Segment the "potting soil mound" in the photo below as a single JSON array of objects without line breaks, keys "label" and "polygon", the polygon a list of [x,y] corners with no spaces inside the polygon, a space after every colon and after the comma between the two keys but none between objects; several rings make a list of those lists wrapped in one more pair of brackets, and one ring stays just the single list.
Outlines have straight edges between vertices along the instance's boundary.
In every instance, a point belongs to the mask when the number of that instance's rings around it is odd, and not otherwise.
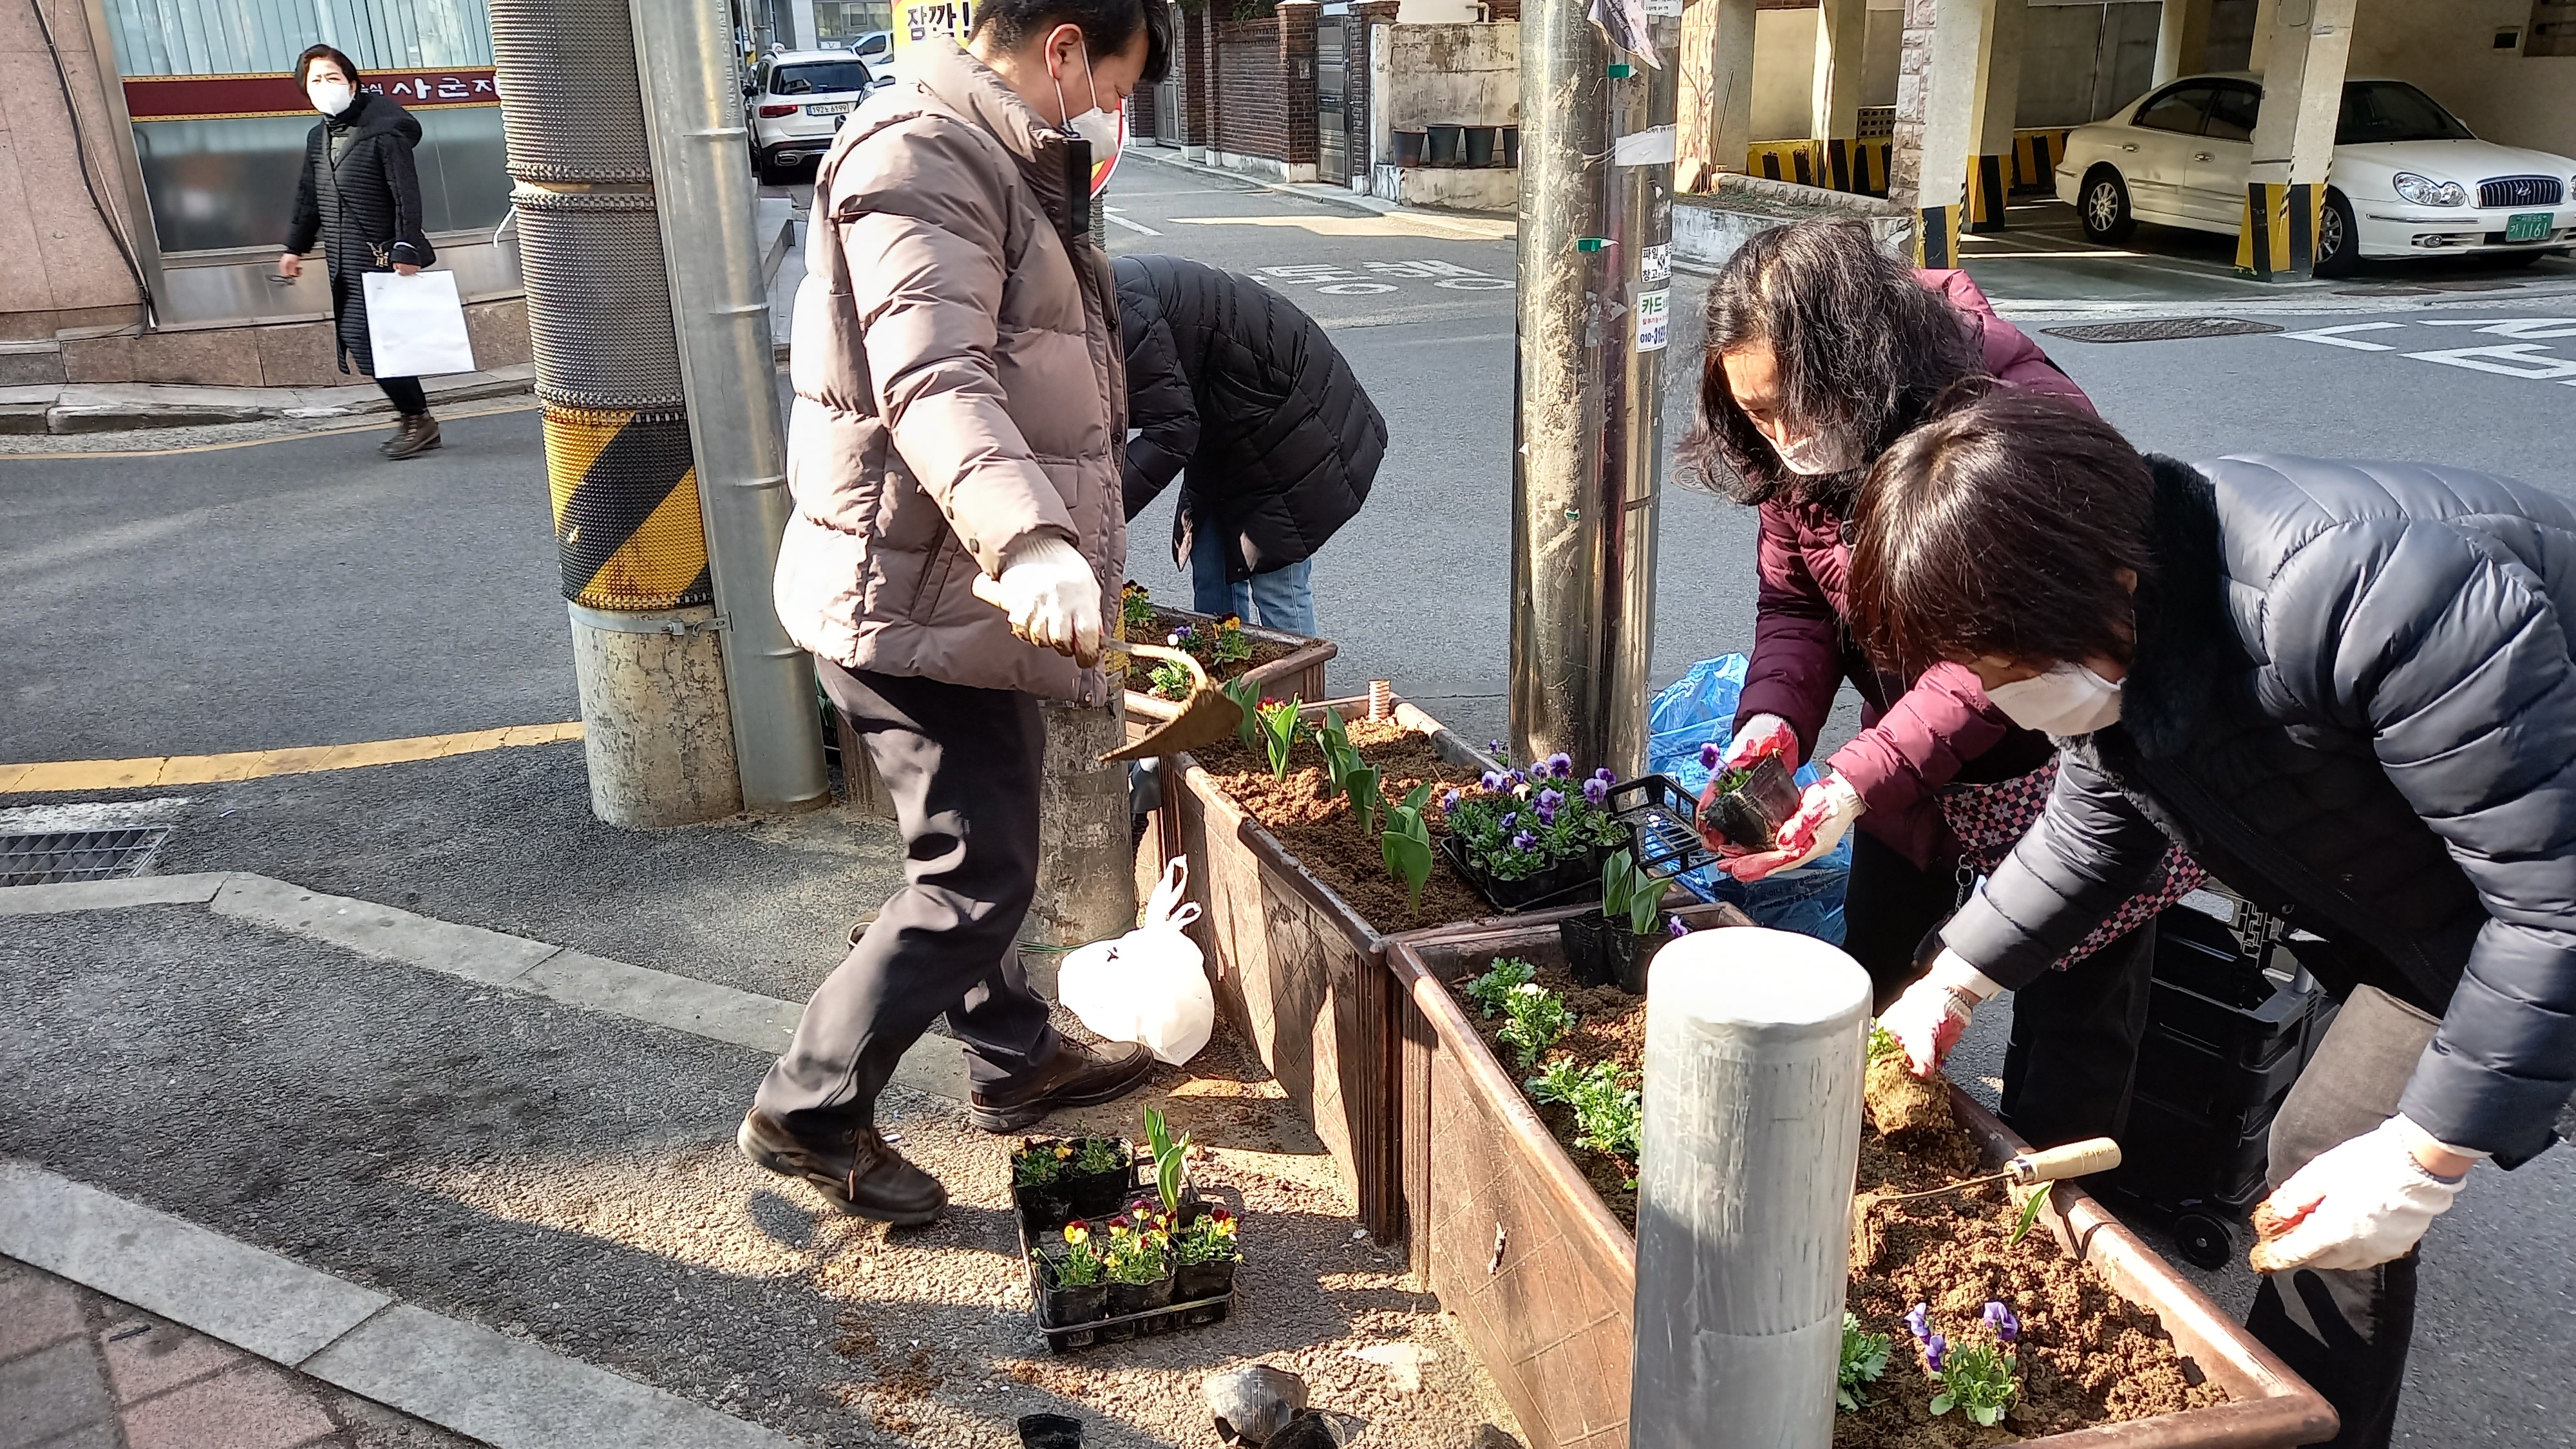
[{"label": "potting soil mound", "polygon": [[[1250,670],[1286,657],[1294,651],[1294,646],[1247,636],[1250,653],[1247,659],[1219,665],[1201,659],[1212,679],[1221,682],[1235,678]],[[1182,620],[1158,609],[1148,625],[1133,635],[1135,642],[1163,644]],[[1149,694],[1153,688],[1152,672],[1157,660],[1132,661],[1127,672],[1125,689]]]},{"label": "potting soil mound", "polygon": [[[1405,884],[1387,870],[1379,837],[1359,830],[1346,797],[1321,798],[1325,782],[1320,757],[1311,742],[1300,741],[1285,779],[1273,778],[1265,755],[1232,739],[1193,754],[1217,787],[1262,824],[1315,877],[1327,885],[1377,930],[1390,933],[1424,926],[1483,918],[1493,910],[1449,869],[1435,847],[1445,831],[1435,799],[1424,815],[1435,844],[1434,862],[1417,910],[1408,906]],[[1394,722],[1362,720],[1349,722],[1348,737],[1365,762],[1381,771],[1380,791],[1389,805],[1400,803],[1420,782],[1434,782],[1435,792],[1474,782],[1477,773],[1442,759],[1426,737]]]},{"label": "potting soil mound", "polygon": [[[1836,1415],[1836,1449],[1968,1449],[2224,1403],[2227,1395],[2184,1361],[2154,1313],[2119,1296],[2096,1271],[2070,1257],[2043,1227],[2012,1243],[2019,1210],[2001,1185],[1992,1184],[1908,1201],[1876,1204],[1857,1214],[1848,1305],[1866,1331],[1890,1338],[1887,1371],[1867,1390],[1868,1407]],[[1929,1304],[1930,1327],[1958,1347],[1995,1342],[1981,1315],[1987,1301],[2002,1301],[2019,1317],[2019,1397],[2001,1425],[1980,1429],[1957,1409],[1936,1418],[1928,1408],[1936,1389],[1904,1318],[1915,1303]],[[1936,1187],[1991,1171],[1963,1126],[1910,1130],[1891,1141],[1866,1122],[1882,1105],[1873,1101],[1864,1126],[1855,1189],[1860,1199]],[[1609,1059],[1634,1072],[1642,1060],[1646,1002],[1610,987],[1578,988],[1558,965],[1543,965],[1536,980],[1562,997],[1577,1023],[1538,1066],[1563,1058],[1582,1066]],[[1634,1232],[1637,1195],[1628,1186],[1635,1165],[1573,1144],[1579,1130],[1565,1106],[1541,1104],[1541,1117],[1622,1224]],[[1459,1005],[1503,1066],[1524,1081],[1537,1074],[1498,1041],[1503,1018],[1488,1019],[1461,993]]]}]

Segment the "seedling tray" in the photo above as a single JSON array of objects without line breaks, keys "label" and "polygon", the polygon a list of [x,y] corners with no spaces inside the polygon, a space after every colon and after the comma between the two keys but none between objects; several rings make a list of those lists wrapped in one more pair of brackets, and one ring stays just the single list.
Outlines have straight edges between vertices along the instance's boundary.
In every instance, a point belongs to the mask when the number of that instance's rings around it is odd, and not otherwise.
[{"label": "seedling tray", "polygon": [[1609,813],[1628,828],[1637,865],[1645,874],[1665,880],[1712,863],[1716,859],[1700,837],[1695,800],[1668,775],[1651,773],[1611,786],[1604,804]]},{"label": "seedling tray", "polygon": [[[1227,1293],[1170,1302],[1140,1312],[1092,1319],[1058,1328],[1047,1327],[1040,1309],[1033,1306],[1030,1317],[1053,1353],[1064,1353],[1223,1322],[1229,1315],[1235,1292],[1230,1280]],[[1035,1305],[1045,1301],[1036,1251],[1050,1240],[1061,1243],[1061,1226],[1036,1231],[1024,1217],[1019,1222],[1021,1258]],[[1134,1165],[1132,1191],[1143,1193],[1157,1190],[1150,1176],[1150,1158]],[[1209,1204],[1190,1186],[1181,1210],[1185,1222]],[[1113,1338],[1107,1335],[1111,1329],[1131,1330]],[[1239,1282],[1241,1259],[1237,1258],[1235,1280]]]}]

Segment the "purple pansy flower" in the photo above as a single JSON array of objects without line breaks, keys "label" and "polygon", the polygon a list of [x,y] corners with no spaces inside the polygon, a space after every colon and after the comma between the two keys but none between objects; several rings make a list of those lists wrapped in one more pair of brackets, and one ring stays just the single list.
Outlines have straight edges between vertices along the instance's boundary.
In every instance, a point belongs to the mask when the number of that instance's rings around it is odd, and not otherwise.
[{"label": "purple pansy flower", "polygon": [[1928,1319],[1928,1303],[1919,1302],[1904,1316],[1904,1321],[1911,1334],[1919,1342],[1927,1341],[1931,1336]]},{"label": "purple pansy flower", "polygon": [[1605,803],[1609,788],[1605,782],[1596,777],[1583,782],[1582,791],[1585,800],[1596,807]]},{"label": "purple pansy flower", "polygon": [[1984,1321],[1993,1329],[1999,1341],[2009,1343],[2016,1341],[2020,1328],[2020,1321],[2006,1305],[1999,1301],[1990,1301],[1985,1305],[1982,1316]]},{"label": "purple pansy flower", "polygon": [[1497,772],[1488,771],[1483,774],[1480,781],[1481,788],[1490,793],[1501,793],[1505,784],[1505,777]]},{"label": "purple pansy flower", "polygon": [[1564,803],[1566,798],[1562,792],[1554,789],[1542,789],[1537,796],[1537,804],[1541,810],[1551,812],[1561,807]]},{"label": "purple pansy flower", "polygon": [[1515,785],[1527,783],[1529,778],[1527,771],[1520,768],[1515,768],[1510,771],[1510,778]]},{"label": "purple pansy flower", "polygon": [[1678,939],[1689,934],[1691,929],[1679,916],[1674,916],[1669,921],[1668,930],[1671,938]]},{"label": "purple pansy flower", "polygon": [[1515,834],[1511,840],[1512,848],[1517,851],[1528,851],[1536,845],[1536,837],[1523,830]]},{"label": "purple pansy flower", "polygon": [[1498,829],[1505,831],[1514,831],[1520,818],[1517,812],[1506,813],[1499,823]]},{"label": "purple pansy flower", "polygon": [[1555,806],[1543,803],[1535,809],[1542,827],[1551,827],[1557,823],[1557,810]]},{"label": "purple pansy flower", "polygon": [[1924,1346],[1924,1355],[1927,1366],[1931,1372],[1939,1373],[1944,1370],[1948,1344],[1945,1336],[1934,1332]]},{"label": "purple pansy flower", "polygon": [[1566,778],[1571,774],[1572,762],[1568,754],[1561,752],[1549,756],[1546,762],[1546,773],[1555,778]]},{"label": "purple pansy flower", "polygon": [[1488,755],[1498,760],[1504,759],[1505,755],[1503,742],[1498,739],[1488,741]]},{"label": "purple pansy flower", "polygon": [[1445,812],[1455,811],[1461,802],[1462,797],[1461,792],[1455,789],[1451,789],[1446,792],[1442,798],[1442,807]]},{"label": "purple pansy flower", "polygon": [[1717,744],[1711,742],[1702,744],[1699,754],[1700,763],[1703,769],[1715,771],[1724,753]]}]

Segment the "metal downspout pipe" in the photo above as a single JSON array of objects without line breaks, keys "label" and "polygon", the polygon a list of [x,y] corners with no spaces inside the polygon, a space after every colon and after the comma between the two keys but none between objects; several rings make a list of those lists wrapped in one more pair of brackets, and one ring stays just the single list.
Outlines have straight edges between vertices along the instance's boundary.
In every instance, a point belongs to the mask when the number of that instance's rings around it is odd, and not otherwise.
[{"label": "metal downspout pipe", "polygon": [[1566,751],[1586,770],[1599,766],[1633,776],[1644,764],[1646,686],[1651,662],[1656,505],[1663,465],[1662,359],[1669,328],[1671,199],[1679,75],[1679,6],[1644,5],[1660,68],[1611,43],[1577,0],[1547,0],[1523,20],[1520,83],[1523,148],[1518,256],[1519,293],[1510,694],[1511,745],[1522,761]]},{"label": "metal downspout pipe", "polygon": [[788,638],[772,604],[772,584],[782,533],[790,515],[769,306],[756,225],[757,202],[738,66],[724,9],[698,0],[632,0],[631,9],[664,254],[680,261],[667,269],[715,599],[726,624],[720,639],[744,808],[760,813],[810,808],[830,801],[811,658]]}]

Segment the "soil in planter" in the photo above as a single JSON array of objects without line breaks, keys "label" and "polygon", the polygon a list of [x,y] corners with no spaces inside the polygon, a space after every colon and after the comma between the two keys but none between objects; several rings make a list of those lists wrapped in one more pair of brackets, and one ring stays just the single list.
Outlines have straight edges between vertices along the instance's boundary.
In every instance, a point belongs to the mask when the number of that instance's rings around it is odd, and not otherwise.
[{"label": "soil in planter", "polygon": [[[1356,829],[1347,798],[1322,799],[1323,763],[1311,743],[1301,741],[1285,780],[1273,778],[1265,756],[1231,738],[1194,755],[1219,788],[1271,832],[1300,863],[1382,933],[1481,918],[1493,913],[1437,853],[1417,911],[1408,910],[1405,885],[1386,870],[1380,842]],[[1476,773],[1441,758],[1427,738],[1394,722],[1359,719],[1348,723],[1349,739],[1366,763],[1381,771],[1381,790],[1390,805],[1401,802],[1416,785],[1428,779],[1440,789],[1473,783]],[[1445,832],[1435,799],[1424,815],[1436,845]]]},{"label": "soil in planter", "polygon": [[[1858,1215],[1848,1306],[1866,1330],[1890,1337],[1888,1371],[1868,1389],[1869,1407],[1836,1415],[1835,1449],[1969,1449],[2224,1403],[2225,1393],[2185,1363],[2153,1312],[2120,1297],[2097,1272],[2070,1257],[2042,1227],[2013,1244],[2018,1208],[1999,1184],[1868,1208]],[[1915,1303],[1929,1303],[1933,1327],[1960,1345],[1991,1340],[1979,1323],[1986,1302],[2005,1301],[2020,1318],[2020,1399],[2000,1426],[1979,1429],[1958,1410],[1936,1418],[1928,1411],[1934,1388],[1903,1318]],[[1873,1084],[1861,1145],[1855,1192],[1891,1194],[1941,1186],[1987,1171],[1973,1138],[1959,1125],[1915,1126],[1891,1142],[1868,1123],[1896,1111]],[[1541,968],[1537,983],[1562,995],[1577,1024],[1544,1061],[1615,1061],[1633,1072],[1642,1060],[1646,1002],[1608,987],[1579,988],[1559,966]],[[1578,1133],[1571,1111],[1561,1105],[1539,1105],[1540,1115],[1620,1222],[1633,1232],[1637,1197],[1627,1185],[1634,1165],[1572,1144]],[[1528,1079],[1497,1039],[1504,1019],[1487,1020],[1462,996],[1460,1006],[1507,1071]]]},{"label": "soil in planter", "polygon": [[[1251,653],[1247,659],[1218,665],[1201,658],[1212,679],[1221,682],[1235,678],[1250,670],[1286,657],[1295,650],[1293,646],[1246,635],[1246,641]],[[1196,620],[1184,620],[1157,608],[1150,624],[1133,636],[1137,642],[1163,643],[1181,622],[1204,623]],[[1152,693],[1152,672],[1156,661],[1133,661],[1128,669],[1125,688],[1140,693]]]}]

